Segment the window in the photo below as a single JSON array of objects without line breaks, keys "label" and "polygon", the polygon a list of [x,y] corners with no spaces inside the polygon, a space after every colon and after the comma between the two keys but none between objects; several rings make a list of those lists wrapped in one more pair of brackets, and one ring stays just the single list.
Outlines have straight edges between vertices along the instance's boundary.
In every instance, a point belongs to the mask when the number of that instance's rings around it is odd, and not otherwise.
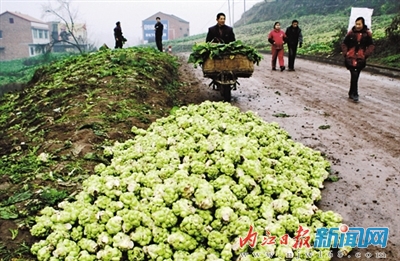
[{"label": "window", "polygon": [[33,29],[33,38],[36,39],[38,38],[38,30],[37,29]]},{"label": "window", "polygon": [[36,53],[34,51],[34,47],[30,47],[30,55],[32,56]]},{"label": "window", "polygon": [[48,36],[48,31],[44,31],[44,38],[46,39],[50,38]]},{"label": "window", "polygon": [[0,40],[2,37],[2,31],[0,29]]},{"label": "window", "polygon": [[14,19],[13,18],[9,18],[9,23],[13,24],[14,23]]},{"label": "window", "polygon": [[43,30],[38,30],[39,32],[39,38],[42,39],[43,37]]}]

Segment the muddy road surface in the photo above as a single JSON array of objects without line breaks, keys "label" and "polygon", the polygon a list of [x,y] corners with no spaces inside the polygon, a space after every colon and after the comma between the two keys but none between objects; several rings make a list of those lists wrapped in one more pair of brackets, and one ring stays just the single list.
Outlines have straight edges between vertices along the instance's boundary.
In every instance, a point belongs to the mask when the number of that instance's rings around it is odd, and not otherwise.
[{"label": "muddy road surface", "polygon": [[[317,206],[324,210],[332,210],[341,214],[345,223],[351,227],[389,227],[389,240],[386,248],[371,246],[365,249],[355,249],[346,257],[338,257],[336,252],[333,260],[377,260],[396,261],[400,260],[400,192],[399,184],[400,160],[400,80],[363,71],[360,76],[359,85],[360,102],[355,103],[348,99],[350,74],[344,67],[297,59],[295,65],[296,72],[271,70],[271,56],[266,54],[259,66],[255,66],[255,70],[251,78],[239,78],[240,85],[236,91],[232,91],[232,104],[244,111],[252,110],[268,122],[274,121],[290,133],[293,139],[325,154],[332,166],[333,172],[340,179],[336,182],[325,182],[322,199]],[[184,71],[188,82],[193,86],[192,92],[205,99],[218,101],[222,99],[221,95],[207,87],[211,79],[204,78],[201,68],[194,69],[192,64],[183,63]],[[180,55],[187,61],[188,54]]]}]

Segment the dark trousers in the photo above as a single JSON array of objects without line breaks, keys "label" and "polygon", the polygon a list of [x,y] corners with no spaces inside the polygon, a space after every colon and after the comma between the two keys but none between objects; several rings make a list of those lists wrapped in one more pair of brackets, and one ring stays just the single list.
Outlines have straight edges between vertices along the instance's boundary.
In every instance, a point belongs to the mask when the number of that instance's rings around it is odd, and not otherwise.
[{"label": "dark trousers", "polygon": [[123,44],[123,42],[118,40],[115,42],[115,49],[120,48],[122,48]]},{"label": "dark trousers", "polygon": [[294,64],[297,52],[297,45],[295,46],[290,46],[289,44],[288,49],[288,65],[289,69],[294,69]]},{"label": "dark trousers", "polygon": [[358,81],[360,74],[361,70],[351,68],[353,69],[349,69],[351,76],[350,81],[350,85],[349,96],[358,96]]},{"label": "dark trousers", "polygon": [[163,52],[162,43],[162,38],[160,37],[156,37],[156,41],[157,49],[161,52]]}]

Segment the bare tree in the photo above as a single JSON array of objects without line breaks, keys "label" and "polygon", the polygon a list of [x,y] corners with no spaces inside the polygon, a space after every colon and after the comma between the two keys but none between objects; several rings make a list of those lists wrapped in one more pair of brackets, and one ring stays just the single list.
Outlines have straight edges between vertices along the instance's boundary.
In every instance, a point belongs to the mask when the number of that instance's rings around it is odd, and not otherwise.
[{"label": "bare tree", "polygon": [[[82,47],[82,41],[76,34],[76,26],[75,21],[78,15],[78,10],[71,10],[71,4],[72,0],[55,0],[53,1],[49,1],[47,5],[43,5],[44,16],[50,15],[56,18],[65,25],[65,31],[60,35],[62,39],[52,39],[50,43],[50,50],[57,42],[63,42],[71,45],[78,49],[79,52],[82,53],[85,51]],[[51,2],[56,2],[57,7],[53,7]],[[72,38],[70,41],[70,36]]]}]

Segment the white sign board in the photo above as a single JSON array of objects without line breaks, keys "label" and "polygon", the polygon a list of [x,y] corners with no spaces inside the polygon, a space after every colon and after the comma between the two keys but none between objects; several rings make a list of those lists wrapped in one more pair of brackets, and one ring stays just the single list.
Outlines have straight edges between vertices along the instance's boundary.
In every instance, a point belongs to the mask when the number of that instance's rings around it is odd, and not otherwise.
[{"label": "white sign board", "polygon": [[372,23],[372,19],[373,9],[365,8],[358,8],[352,7],[349,22],[348,31],[350,31],[355,24],[355,20],[359,17],[363,17],[367,26],[371,31],[372,33],[371,27]]}]

